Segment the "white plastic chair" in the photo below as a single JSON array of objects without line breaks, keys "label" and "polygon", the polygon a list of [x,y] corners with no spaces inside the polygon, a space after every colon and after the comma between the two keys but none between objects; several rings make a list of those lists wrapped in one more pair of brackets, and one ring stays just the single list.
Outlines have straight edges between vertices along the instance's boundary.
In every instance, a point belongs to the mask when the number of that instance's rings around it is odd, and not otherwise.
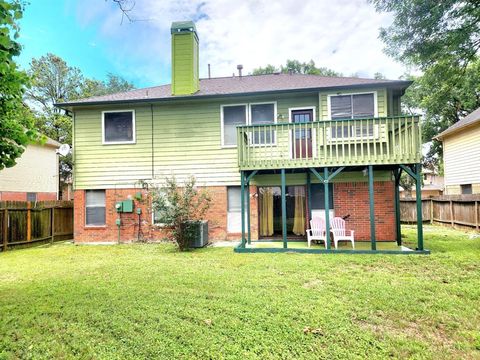
[{"label": "white plastic chair", "polygon": [[310,222],[310,229],[306,230],[307,234],[308,247],[310,248],[312,240],[313,241],[323,241],[326,247],[326,233],[325,229],[326,225],[324,220],[320,218],[313,218]]},{"label": "white plastic chair", "polygon": [[336,250],[338,247],[338,242],[341,241],[351,241],[353,250],[355,248],[354,243],[354,231],[350,229],[350,235],[347,235],[347,231],[345,225],[345,220],[344,220],[340,217],[336,217],[332,219],[331,224],[331,230],[333,234],[333,239]]}]

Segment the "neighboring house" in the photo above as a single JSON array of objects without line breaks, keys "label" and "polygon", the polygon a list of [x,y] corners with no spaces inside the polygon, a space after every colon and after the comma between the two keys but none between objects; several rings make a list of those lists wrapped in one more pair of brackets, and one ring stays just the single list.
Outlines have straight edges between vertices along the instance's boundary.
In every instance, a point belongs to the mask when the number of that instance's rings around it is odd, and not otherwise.
[{"label": "neighboring house", "polygon": [[[313,216],[325,217],[327,207],[329,216],[347,217],[347,226],[355,231],[356,240],[394,240],[400,238],[395,215],[398,194],[391,174],[399,175],[399,164],[405,164],[411,173],[420,160],[420,140],[417,116],[400,116],[400,98],[411,82],[341,77],[279,74],[198,79],[198,37],[193,22],[181,22],[172,25],[172,84],[95,97],[57,105],[72,113],[74,126],[73,156],[74,160],[75,242],[117,241],[117,218],[121,217],[120,236],[123,241],[137,239],[140,224],[142,237],[162,238],[161,214],[152,214],[145,196],[144,182],[161,182],[173,175],[181,182],[194,174],[198,185],[206,187],[212,195],[213,203],[207,215],[210,240],[240,239],[244,227],[251,239],[268,238],[303,238]],[[140,217],[135,213],[115,213],[115,202],[135,198],[135,206],[142,210]],[[372,166],[375,228],[371,227],[369,208],[369,165]],[[242,184],[249,187],[246,204],[250,215],[242,219]]]},{"label": "neighboring house", "polygon": [[[423,180],[421,190],[422,198],[428,198],[443,195],[444,187],[444,177],[439,175],[436,170],[432,170],[424,168],[422,170]],[[400,186],[400,198],[407,198],[416,197],[416,191],[414,186],[410,191],[406,191]]]},{"label": "neighboring house", "polygon": [[445,188],[445,195],[474,194],[480,194],[480,107],[435,137],[443,142],[443,149]]},{"label": "neighboring house", "polygon": [[30,201],[57,200],[59,187],[59,170],[57,150],[61,145],[52,139],[48,139],[44,144],[29,144],[20,158],[16,160],[17,164],[12,167],[0,170],[0,201]]}]

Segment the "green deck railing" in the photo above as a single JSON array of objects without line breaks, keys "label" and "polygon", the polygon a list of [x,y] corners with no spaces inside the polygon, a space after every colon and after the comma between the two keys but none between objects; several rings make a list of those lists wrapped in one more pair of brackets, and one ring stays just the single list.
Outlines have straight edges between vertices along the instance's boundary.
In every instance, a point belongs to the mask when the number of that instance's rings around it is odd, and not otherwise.
[{"label": "green deck railing", "polygon": [[421,138],[419,116],[401,116],[376,118],[320,121],[304,123],[284,123],[261,125],[237,126],[238,162],[240,170],[270,169],[312,167],[369,165],[392,164],[406,164],[419,163],[421,156]]}]

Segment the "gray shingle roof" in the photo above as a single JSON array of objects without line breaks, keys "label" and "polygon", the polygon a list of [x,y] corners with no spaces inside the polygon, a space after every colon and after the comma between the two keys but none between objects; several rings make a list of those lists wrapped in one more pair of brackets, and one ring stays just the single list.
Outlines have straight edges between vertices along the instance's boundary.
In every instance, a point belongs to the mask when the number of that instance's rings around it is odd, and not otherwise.
[{"label": "gray shingle roof", "polygon": [[194,94],[183,96],[172,96],[170,84],[134,90],[113,94],[101,96],[91,97],[57,105],[62,107],[76,105],[138,101],[161,100],[184,98],[195,98],[211,96],[221,96],[239,94],[244,94],[281,91],[301,90],[331,88],[362,87],[366,87],[372,85],[379,85],[403,89],[411,85],[410,81],[375,79],[369,79],[350,77],[327,77],[315,75],[291,74],[272,74],[268,75],[251,75],[239,77],[237,76],[206,79],[200,79],[200,90]]},{"label": "gray shingle roof", "polygon": [[480,108],[479,108],[474,111],[456,123],[451,126],[435,137],[435,138],[440,140],[444,138],[445,136],[460,130],[470,125],[472,125],[478,122],[480,122]]}]

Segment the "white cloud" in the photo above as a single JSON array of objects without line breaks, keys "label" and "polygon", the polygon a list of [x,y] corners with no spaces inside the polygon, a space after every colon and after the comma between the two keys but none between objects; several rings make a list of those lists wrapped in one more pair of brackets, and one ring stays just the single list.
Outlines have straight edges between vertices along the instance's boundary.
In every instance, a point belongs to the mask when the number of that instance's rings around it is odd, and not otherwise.
[{"label": "white cloud", "polygon": [[210,0],[182,0],[172,1],[138,0],[131,14],[135,18],[150,20],[120,25],[121,12],[111,3],[100,6],[98,0],[83,1],[78,11],[79,16],[87,26],[95,20],[101,19],[100,35],[111,43],[107,50],[112,56],[117,72],[138,78],[147,83],[156,84],[170,81],[170,26],[172,21],[195,19],[200,41],[200,64],[202,77],[207,76],[207,63],[212,65],[212,76],[227,76],[236,71],[236,64],[243,64],[245,73],[251,72],[254,68],[268,64],[281,65],[288,59],[307,61],[313,59],[318,66],[324,66],[348,75],[356,73],[362,76],[371,76],[378,71],[390,78],[397,78],[405,71],[404,67],[383,53],[383,44],[378,38],[379,28],[391,24],[391,15],[376,13],[372,5],[363,0],[305,0],[301,1],[289,0],[266,1],[254,0],[234,1]]}]

